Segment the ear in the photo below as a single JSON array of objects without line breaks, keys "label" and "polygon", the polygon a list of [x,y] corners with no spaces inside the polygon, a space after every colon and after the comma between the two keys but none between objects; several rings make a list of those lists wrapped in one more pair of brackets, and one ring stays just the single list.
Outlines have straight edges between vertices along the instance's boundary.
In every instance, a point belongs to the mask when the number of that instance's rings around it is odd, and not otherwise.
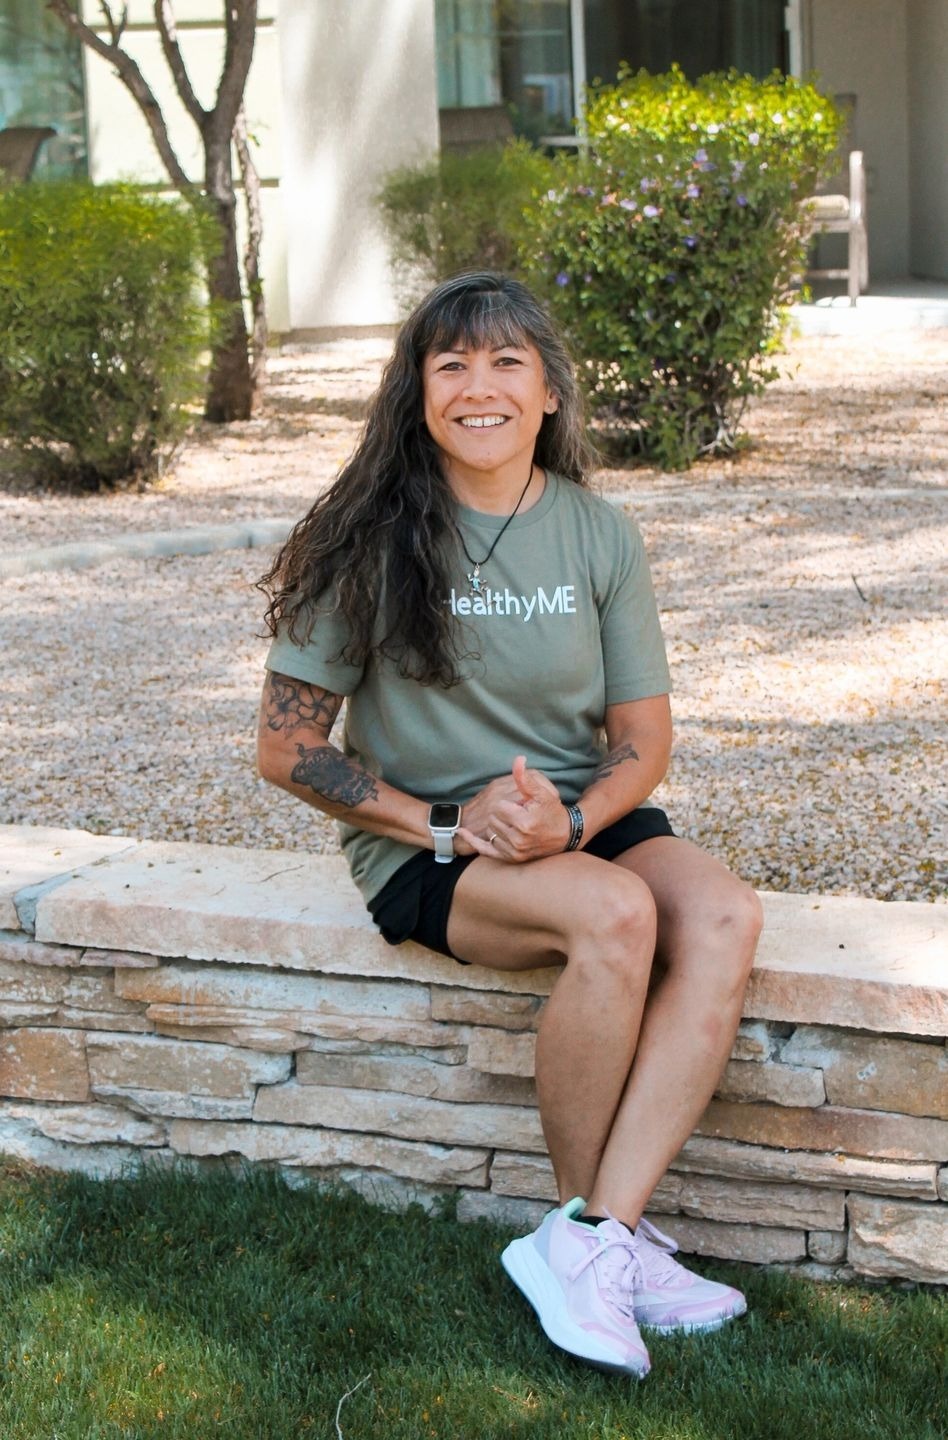
[{"label": "ear", "polygon": [[543,406],[544,413],[549,414],[555,413],[559,407],[558,397],[551,392],[549,392]]}]

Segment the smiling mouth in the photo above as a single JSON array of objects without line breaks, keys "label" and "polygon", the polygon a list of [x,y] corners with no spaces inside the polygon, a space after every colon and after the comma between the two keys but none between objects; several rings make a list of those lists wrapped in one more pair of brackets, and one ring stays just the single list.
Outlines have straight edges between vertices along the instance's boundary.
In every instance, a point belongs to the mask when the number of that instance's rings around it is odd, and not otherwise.
[{"label": "smiling mouth", "polygon": [[467,428],[492,428],[502,425],[507,422],[508,417],[501,415],[490,415],[486,416],[469,416],[461,417],[458,423]]}]

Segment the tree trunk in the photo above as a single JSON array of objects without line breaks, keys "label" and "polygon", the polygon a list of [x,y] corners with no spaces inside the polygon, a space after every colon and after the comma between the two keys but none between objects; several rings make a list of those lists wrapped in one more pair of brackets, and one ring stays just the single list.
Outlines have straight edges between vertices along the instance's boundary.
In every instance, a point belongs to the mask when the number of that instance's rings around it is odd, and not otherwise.
[{"label": "tree trunk", "polygon": [[209,262],[208,285],[211,299],[220,313],[220,328],[213,352],[205,405],[205,419],[215,423],[250,419],[255,396],[243,307],[236,216],[236,200],[231,161],[230,136],[223,143],[206,142],[205,188],[212,205],[219,232],[219,249]]}]

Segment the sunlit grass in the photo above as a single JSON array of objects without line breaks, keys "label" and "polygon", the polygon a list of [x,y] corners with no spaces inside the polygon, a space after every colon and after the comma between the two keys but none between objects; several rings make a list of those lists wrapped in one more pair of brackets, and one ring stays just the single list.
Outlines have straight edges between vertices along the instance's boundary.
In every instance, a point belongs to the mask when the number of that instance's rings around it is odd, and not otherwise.
[{"label": "sunlit grass", "polygon": [[940,1293],[814,1286],[791,1276],[736,1266],[703,1267],[743,1286],[749,1299],[749,1316],[715,1335],[651,1342],[653,1372],[642,1385],[587,1369],[551,1348],[497,1263],[508,1233],[443,1217],[384,1214],[352,1195],[290,1188],[276,1176],[149,1172],[137,1178],[103,1183],[8,1168],[0,1174],[0,1436],[5,1440],[105,1440],[120,1436],[283,1440],[307,1434],[357,1440],[492,1440],[496,1437],[588,1437],[597,1440],[942,1440],[948,1429],[944,1387],[947,1313]]}]

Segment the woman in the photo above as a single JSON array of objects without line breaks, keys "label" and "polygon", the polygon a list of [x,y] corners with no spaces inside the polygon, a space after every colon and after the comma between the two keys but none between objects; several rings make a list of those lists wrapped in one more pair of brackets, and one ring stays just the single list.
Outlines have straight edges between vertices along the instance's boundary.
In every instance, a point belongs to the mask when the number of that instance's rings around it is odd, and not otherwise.
[{"label": "woman", "polygon": [[[665,814],[647,801],[666,771],[671,739],[668,672],[642,541],[628,517],[584,488],[591,463],[571,361],[546,313],[523,286],[503,276],[464,274],[435,288],[404,324],[353,458],[294,531],[264,581],[272,640],[261,709],[259,763],[262,776],[338,819],[351,871],[387,941],[412,938],[461,962],[513,970],[552,965],[562,968],[539,1028],[535,1067],[539,1109],[562,1203],[533,1235],[511,1242],[502,1261],[556,1345],[593,1364],[639,1376],[649,1369],[639,1323],[665,1331],[714,1329],[746,1308],[740,1292],[695,1276],[671,1258],[675,1244],[641,1218],[650,1194],[703,1112],[730,1053],[761,923],[757,896],[714,859],[674,835]],[[329,738],[344,697],[349,701],[341,750]]]}]

